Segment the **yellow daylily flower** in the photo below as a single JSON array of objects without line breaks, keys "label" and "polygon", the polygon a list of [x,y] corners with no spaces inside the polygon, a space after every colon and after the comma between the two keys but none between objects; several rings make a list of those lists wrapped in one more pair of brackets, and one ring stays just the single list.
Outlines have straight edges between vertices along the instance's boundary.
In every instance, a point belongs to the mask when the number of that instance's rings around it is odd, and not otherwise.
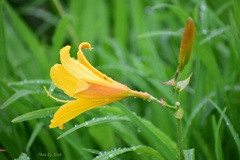
[{"label": "yellow daylily flower", "polygon": [[59,108],[54,115],[49,127],[52,128],[58,127],[63,130],[64,124],[77,116],[85,111],[123,99],[127,97],[132,96],[141,98],[155,100],[152,96],[147,93],[140,92],[132,90],[126,86],[112,79],[99,71],[92,66],[83,55],[82,49],[86,48],[90,50],[92,49],[89,43],[84,42],[79,45],[78,60],[71,58],[69,52],[71,47],[67,46],[61,49],[60,54],[60,60],[62,64],[56,64],[51,68],[50,72],[50,76],[53,82],[56,86],[62,90],[69,96],[75,98],[75,100],[69,101],[60,100],[54,97],[45,89],[49,96],[54,99],[61,102],[67,102]]}]

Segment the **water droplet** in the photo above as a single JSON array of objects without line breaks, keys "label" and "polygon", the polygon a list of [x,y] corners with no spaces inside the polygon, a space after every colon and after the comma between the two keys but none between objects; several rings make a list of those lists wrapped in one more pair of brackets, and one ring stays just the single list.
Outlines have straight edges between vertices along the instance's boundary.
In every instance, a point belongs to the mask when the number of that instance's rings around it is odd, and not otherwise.
[{"label": "water droplet", "polygon": [[226,123],[227,127],[229,124],[227,121]]},{"label": "water droplet", "polygon": [[140,134],[141,131],[140,127],[139,129],[138,127],[137,132],[139,132]]},{"label": "water droplet", "polygon": [[95,120],[95,118],[92,118],[92,120]]},{"label": "water droplet", "polygon": [[146,101],[151,102],[150,98],[149,100]]},{"label": "water droplet", "polygon": [[78,123],[77,125],[76,123],[74,127],[78,127]]},{"label": "water droplet", "polygon": [[137,97],[134,97],[135,100]]},{"label": "water droplet", "polygon": [[134,146],[130,148],[134,151],[136,150],[136,147]]},{"label": "water droplet", "polygon": [[30,160],[30,158],[31,157],[27,156],[27,160]]},{"label": "water droplet", "polygon": [[202,32],[204,35],[207,34],[207,30],[205,29],[203,29]]},{"label": "water droplet", "polygon": [[88,125],[90,123],[86,122],[85,121],[85,125]]},{"label": "water droplet", "polygon": [[103,153],[104,152],[99,152],[99,155],[102,155]]},{"label": "water droplet", "polygon": [[180,102],[176,102],[176,106],[180,106]]},{"label": "water droplet", "polygon": [[200,8],[202,11],[206,10],[206,7],[203,3],[202,5],[201,3]]},{"label": "water droplet", "polygon": [[109,154],[109,158],[113,158],[115,156],[113,154]]}]

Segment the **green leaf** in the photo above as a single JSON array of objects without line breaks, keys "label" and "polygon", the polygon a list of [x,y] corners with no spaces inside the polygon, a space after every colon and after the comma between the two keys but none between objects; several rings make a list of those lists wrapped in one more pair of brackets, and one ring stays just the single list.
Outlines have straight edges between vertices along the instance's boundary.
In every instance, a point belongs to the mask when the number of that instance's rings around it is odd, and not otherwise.
[{"label": "green leaf", "polygon": [[1,105],[0,109],[3,109],[7,107],[12,103],[20,98],[29,94],[35,93],[33,91],[29,90],[23,90],[25,89],[21,90],[18,91],[14,94],[6,101]]},{"label": "green leaf", "polygon": [[176,14],[183,20],[184,23],[185,21],[189,16],[189,15],[183,8],[176,6],[178,5],[163,4],[159,4],[161,5],[156,5],[153,7],[151,8],[153,9],[157,9],[168,8],[172,10]]},{"label": "green leaf", "polygon": [[60,135],[57,139],[63,138],[65,136],[83,127],[88,127],[100,124],[107,123],[115,121],[126,120],[124,121],[129,121],[129,118],[126,116],[118,116],[114,115],[116,116],[110,116],[102,117],[90,120],[78,125],[74,125],[76,126],[72,128]]},{"label": "green leaf", "polygon": [[214,30],[207,36],[202,40],[199,42],[200,46],[201,46],[206,43],[209,42],[214,38],[216,38],[216,37],[221,35],[228,30],[229,30],[229,26],[226,26],[226,27],[218,29],[219,30]]},{"label": "green leaf", "polygon": [[45,72],[49,66],[48,60],[46,56],[46,54],[44,54],[42,46],[41,46],[37,36],[30,28],[25,22],[13,8],[7,3],[5,3],[5,7],[9,18],[8,18],[11,23],[11,25],[15,30],[24,44],[28,47],[31,52],[35,57],[38,61],[42,75],[45,75]]},{"label": "green leaf", "polygon": [[51,115],[55,113],[59,107],[52,107],[50,108],[42,109],[31,112],[29,112],[13,119],[12,122],[13,123],[21,122],[24,121],[31,120],[39,118],[43,118],[47,116]]},{"label": "green leaf", "polygon": [[195,160],[195,150],[193,149],[186,149],[188,150],[184,150],[184,159],[187,160]]},{"label": "green leaf", "polygon": [[15,82],[10,82],[9,81],[8,86],[17,86],[30,85],[45,84],[49,84],[53,83],[49,80],[39,79],[35,79],[37,80],[27,80]]},{"label": "green leaf", "polygon": [[5,33],[4,20],[4,16],[3,11],[4,13],[3,6],[3,2],[4,4],[3,0],[1,0],[0,3],[0,36],[1,34],[0,43],[0,49],[1,47],[0,56],[1,56],[0,61],[0,69],[1,67],[0,77],[2,77],[6,78],[9,71],[8,63],[7,50],[7,46]]},{"label": "green leaf", "polygon": [[156,148],[166,159],[176,160],[177,158],[177,152],[175,147],[173,147],[172,143],[168,143],[170,142],[169,139],[167,139],[165,135],[160,136],[155,132],[138,117],[129,110],[124,106],[122,104],[118,102],[118,104],[120,104],[119,107],[131,120],[137,127],[141,129],[141,131],[144,135],[146,139],[150,142],[152,146]]},{"label": "green leaf", "polygon": [[[220,128],[222,124],[223,119],[223,115],[221,115],[221,118],[220,116],[217,126],[216,123],[215,117],[214,115],[213,124],[214,137],[215,141],[215,153],[218,160],[223,160],[223,153],[221,140],[220,133]],[[226,109],[227,109],[226,107],[223,111],[223,112],[225,116]]]},{"label": "green leaf", "polygon": [[240,158],[240,141],[239,136],[234,127],[228,118],[216,103],[215,103],[210,99],[209,98],[210,103],[214,106],[221,115],[225,121],[227,126],[228,126],[228,127],[230,131],[230,133],[231,133],[235,143],[236,143],[237,148],[238,150],[239,156]]},{"label": "green leaf", "polygon": [[29,151],[29,149],[33,143],[37,136],[41,130],[43,126],[43,123],[38,123],[35,127],[28,142],[26,147],[26,151],[30,152]]},{"label": "green leaf", "polygon": [[110,151],[106,152],[100,152],[99,156],[95,157],[94,160],[106,160],[116,157],[118,155],[128,152],[133,151],[138,153],[136,154],[141,154],[158,159],[159,160],[164,160],[163,156],[157,151],[150,147],[145,146],[141,146],[141,145],[139,146],[135,146],[128,148],[124,148],[114,149]]},{"label": "green leaf", "polygon": [[165,35],[172,36],[179,36],[179,38],[182,34],[183,33],[168,31],[157,31],[153,32],[150,32],[138,35],[138,38],[152,37],[157,36],[167,36]]},{"label": "green leaf", "polygon": [[21,153],[21,155],[17,158],[13,160],[30,160],[30,159],[27,155],[26,153]]}]

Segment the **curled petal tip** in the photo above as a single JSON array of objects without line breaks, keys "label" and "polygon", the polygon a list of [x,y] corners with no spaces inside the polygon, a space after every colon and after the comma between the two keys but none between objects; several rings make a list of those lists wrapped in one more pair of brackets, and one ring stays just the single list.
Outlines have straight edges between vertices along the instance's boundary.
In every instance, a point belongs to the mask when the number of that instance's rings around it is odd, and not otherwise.
[{"label": "curled petal tip", "polygon": [[93,49],[90,44],[91,43],[85,42],[81,43],[79,46],[79,50],[81,50],[85,48],[90,49],[88,50],[92,50]]}]

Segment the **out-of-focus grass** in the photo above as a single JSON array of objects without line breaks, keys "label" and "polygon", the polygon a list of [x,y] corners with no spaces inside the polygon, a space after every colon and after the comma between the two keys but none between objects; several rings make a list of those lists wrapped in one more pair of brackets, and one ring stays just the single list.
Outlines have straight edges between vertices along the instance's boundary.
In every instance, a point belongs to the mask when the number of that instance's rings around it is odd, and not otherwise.
[{"label": "out-of-focus grass", "polygon": [[[45,159],[59,158],[64,159],[92,159],[101,153],[112,154],[119,154],[118,159],[149,159],[148,154],[156,158],[167,156],[163,152],[166,148],[156,147],[152,140],[151,134],[157,135],[172,148],[177,144],[170,144],[176,140],[176,129],[175,122],[172,112],[154,103],[132,98],[120,101],[129,109],[137,114],[129,121],[119,121],[82,128],[58,140],[57,139],[64,131],[47,128],[53,115],[47,113],[43,116],[18,123],[10,122],[18,116],[38,110],[49,111],[53,108],[61,105],[46,96],[42,86],[50,86],[49,70],[52,65],[59,62],[59,49],[67,44],[72,46],[71,54],[76,57],[77,44],[84,41],[89,41],[94,48],[91,52],[84,50],[85,55],[93,65],[114,79],[129,86],[134,89],[148,92],[156,97],[162,96],[168,103],[173,103],[174,98],[172,89],[160,83],[172,78],[177,66],[177,58],[181,40],[182,30],[189,15],[194,19],[197,29],[196,40],[190,62],[180,75],[179,79],[184,79],[193,71],[193,75],[190,84],[181,94],[181,103],[185,111],[183,122],[184,144],[184,149],[195,148],[196,159],[238,159],[240,154],[238,133],[240,133],[239,119],[240,79],[240,19],[239,0],[225,1],[189,1],[185,2],[175,1],[170,2],[165,0],[160,1],[120,0],[113,1],[105,0],[100,1],[96,0],[75,0],[60,3],[64,12],[60,16],[53,1],[26,1],[22,3],[15,1],[8,1],[0,0],[0,67],[0,102],[1,106],[0,117],[0,148],[8,151],[0,153],[0,159],[11,159],[19,157],[21,153],[25,153],[32,159],[41,159],[45,154],[49,154]],[[94,109],[83,114],[66,124],[67,129],[71,128],[94,118],[127,114],[118,108],[118,104],[113,103],[109,107]],[[65,98],[63,94],[55,89],[57,96]],[[152,127],[151,132],[146,132],[146,127]],[[153,129],[152,125],[156,126],[161,130]],[[141,145],[145,149],[136,149]],[[118,148],[122,148],[115,152],[111,152]],[[139,116],[143,119],[135,119]],[[144,146],[153,147],[149,149]]]}]

